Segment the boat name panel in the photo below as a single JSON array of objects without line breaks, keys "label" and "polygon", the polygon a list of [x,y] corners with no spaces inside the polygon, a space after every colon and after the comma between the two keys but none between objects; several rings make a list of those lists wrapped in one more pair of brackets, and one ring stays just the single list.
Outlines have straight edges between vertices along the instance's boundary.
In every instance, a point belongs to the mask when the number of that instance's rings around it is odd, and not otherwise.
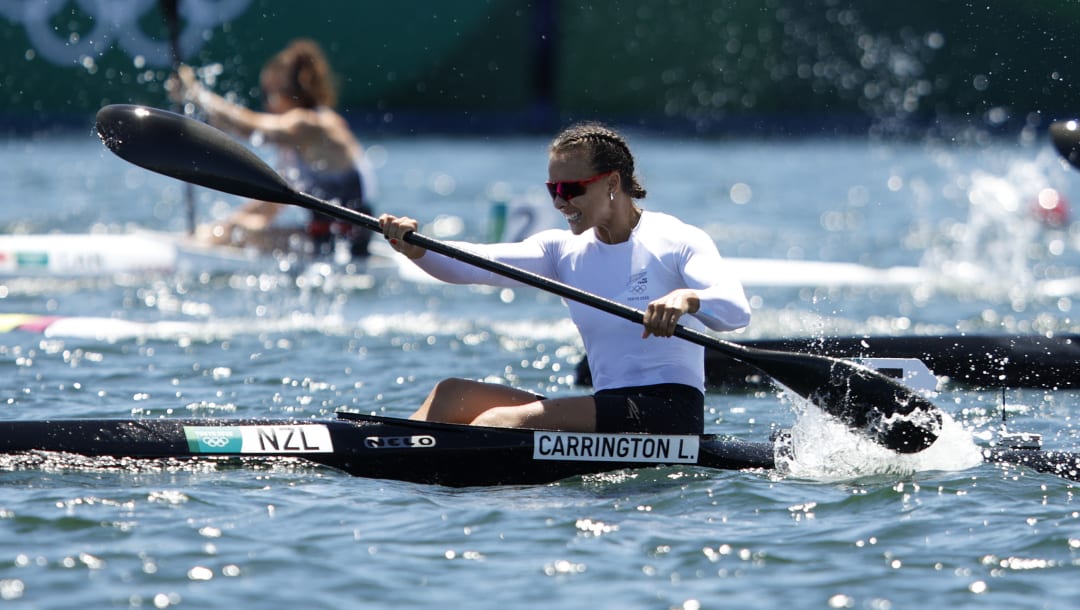
[{"label": "boat name panel", "polygon": [[672,464],[677,463],[696,463],[698,459],[699,436],[579,433],[534,431],[534,460],[604,461],[640,462]]},{"label": "boat name panel", "polygon": [[232,426],[183,426],[190,452],[208,454],[281,454],[332,453],[334,449],[329,431],[325,425],[317,424],[304,424],[300,425],[254,425]]}]

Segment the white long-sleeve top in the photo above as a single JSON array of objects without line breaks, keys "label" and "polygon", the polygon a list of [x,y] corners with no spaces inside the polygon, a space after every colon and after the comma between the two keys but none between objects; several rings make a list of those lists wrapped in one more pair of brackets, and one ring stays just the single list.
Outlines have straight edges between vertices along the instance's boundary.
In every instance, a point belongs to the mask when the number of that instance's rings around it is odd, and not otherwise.
[{"label": "white long-sleeve top", "polygon": [[[694,329],[733,330],[749,324],[750,308],[740,281],[726,267],[714,243],[704,231],[667,214],[645,211],[626,242],[615,244],[602,243],[591,230],[575,236],[570,230],[547,230],[515,243],[479,244],[452,242],[455,247],[559,281],[593,294],[642,310],[652,301],[679,288],[693,288],[700,300],[699,311],[680,320],[683,325]],[[584,304],[568,301],[569,313],[584,341],[595,390],[676,382],[705,390],[704,347],[679,338],[642,337],[642,326]],[[522,283],[430,251],[414,262],[433,277],[451,283],[518,287]]]}]

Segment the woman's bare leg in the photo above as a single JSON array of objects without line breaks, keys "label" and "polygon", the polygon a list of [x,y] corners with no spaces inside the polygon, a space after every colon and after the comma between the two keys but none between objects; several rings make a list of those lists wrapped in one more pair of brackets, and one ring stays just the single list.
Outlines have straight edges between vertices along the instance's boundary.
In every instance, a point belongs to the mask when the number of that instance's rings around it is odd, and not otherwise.
[{"label": "woman's bare leg", "polygon": [[593,432],[596,428],[596,408],[594,399],[590,396],[577,396],[565,398],[538,400],[522,405],[514,406],[498,406],[487,409],[472,420],[471,424],[497,427],[586,432]]},{"label": "woman's bare leg", "polygon": [[596,410],[593,398],[588,396],[538,400],[536,394],[510,387],[456,378],[451,378],[438,382],[419,409],[411,415],[409,419],[513,428],[524,427],[539,429],[591,432],[596,428]]},{"label": "woman's bare leg", "polygon": [[432,390],[425,401],[409,419],[467,424],[471,423],[475,418],[488,409],[499,406],[516,406],[536,402],[538,398],[535,394],[507,386],[486,383],[457,378],[451,378],[440,381]]}]

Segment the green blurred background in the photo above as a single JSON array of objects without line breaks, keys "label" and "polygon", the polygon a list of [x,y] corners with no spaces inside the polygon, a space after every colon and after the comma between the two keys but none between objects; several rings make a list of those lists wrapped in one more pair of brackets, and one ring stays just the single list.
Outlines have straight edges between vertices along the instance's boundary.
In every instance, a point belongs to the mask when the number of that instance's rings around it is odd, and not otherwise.
[{"label": "green blurred background", "polygon": [[[191,65],[221,64],[222,73],[214,87],[258,107],[257,76],[262,62],[296,36],[313,37],[325,47],[340,81],[340,105],[350,119],[368,130],[547,131],[570,119],[593,118],[696,132],[864,130],[973,123],[992,128],[1040,124],[1077,113],[1075,47],[1080,29],[1080,3],[1075,0],[909,0],[905,2],[845,2],[822,0],[576,0],[499,0],[370,2],[251,0],[180,0],[183,52]],[[0,123],[7,131],[86,123],[104,103],[129,102],[168,106],[161,85],[169,68],[168,29],[154,0],[5,0],[0,9]]]}]

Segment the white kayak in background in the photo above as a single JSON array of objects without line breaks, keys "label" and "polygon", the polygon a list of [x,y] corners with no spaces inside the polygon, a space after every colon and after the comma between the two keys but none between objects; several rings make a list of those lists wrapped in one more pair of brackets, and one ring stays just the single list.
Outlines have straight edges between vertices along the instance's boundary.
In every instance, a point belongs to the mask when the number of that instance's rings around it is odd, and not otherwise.
[{"label": "white kayak in background", "polygon": [[746,287],[856,287],[860,286],[895,287],[910,287],[933,281],[936,276],[919,267],[901,266],[879,268],[853,263],[779,259],[757,259],[724,257],[724,261]]},{"label": "white kayak in background", "polygon": [[164,274],[180,272],[196,272],[227,273],[253,269],[260,264],[265,266],[267,257],[257,251],[241,248],[200,244],[183,234],[145,231],[131,233],[0,235],[0,277],[86,277],[122,274]]},{"label": "white kayak in background", "polygon": [[196,274],[224,275],[286,272],[300,276],[335,276],[340,284],[353,288],[369,288],[388,277],[400,277],[405,267],[415,267],[394,253],[381,251],[373,241],[372,255],[358,262],[351,261],[346,247],[341,248],[334,261],[313,260],[306,256],[251,247],[208,245],[182,233],[136,230],[125,233],[0,235],[0,279],[77,279],[151,275]]},{"label": "white kayak in background", "polygon": [[[339,279],[352,274],[370,277],[372,285],[388,277],[412,283],[434,283],[432,278],[388,246],[382,239],[371,239],[371,256],[351,267],[347,247],[339,247],[332,262],[312,260],[305,256],[253,247],[208,245],[186,234],[136,229],[125,233],[0,235],[0,278],[106,278],[118,275],[173,274],[177,273],[225,275],[243,273],[287,272],[300,275],[314,269],[325,276],[328,264]],[[953,292],[999,293],[1015,288],[1016,283],[987,275],[986,270],[969,265],[952,264],[936,269],[920,266],[873,267],[859,263],[786,259],[723,257],[724,263],[748,289],[783,288],[881,288],[906,289],[924,287]],[[1031,294],[1056,298],[1080,293],[1080,275],[1032,282],[1028,287]],[[528,234],[533,225],[521,227],[508,222],[497,222],[492,238],[519,239]],[[424,229],[442,238],[457,239],[464,223],[454,216],[453,230],[447,236],[437,222]],[[294,244],[295,236],[287,242],[302,251],[302,244]],[[517,219],[522,215],[514,212],[508,220]]]}]

